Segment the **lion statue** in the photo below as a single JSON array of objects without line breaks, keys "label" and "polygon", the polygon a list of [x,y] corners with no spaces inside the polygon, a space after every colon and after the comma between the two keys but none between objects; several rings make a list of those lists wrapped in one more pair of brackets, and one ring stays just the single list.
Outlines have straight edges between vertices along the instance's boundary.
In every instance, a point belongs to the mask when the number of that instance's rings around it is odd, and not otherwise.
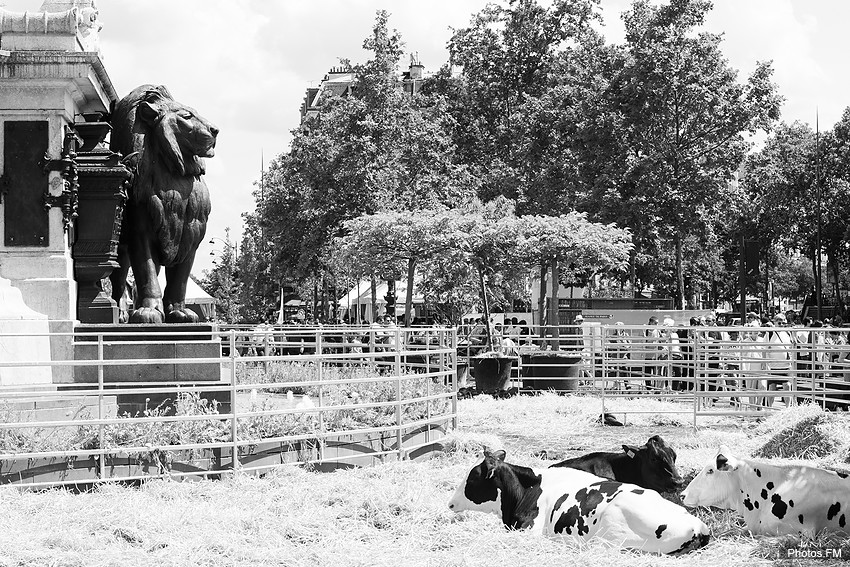
[{"label": "lion statue", "polygon": [[[129,318],[130,323],[188,323],[199,321],[197,314],[185,306],[186,287],[198,246],[203,241],[211,205],[208,189],[202,177],[205,172],[204,158],[213,157],[218,129],[190,108],[176,101],[164,86],[142,85],[117,103],[112,114],[111,149],[126,156],[125,160],[135,172],[125,208],[118,249],[119,268],[111,274],[113,299],[118,302],[124,293],[129,267],[133,269],[136,290],[135,307]],[[166,270],[166,286],[163,295],[157,277],[161,266]]]}]

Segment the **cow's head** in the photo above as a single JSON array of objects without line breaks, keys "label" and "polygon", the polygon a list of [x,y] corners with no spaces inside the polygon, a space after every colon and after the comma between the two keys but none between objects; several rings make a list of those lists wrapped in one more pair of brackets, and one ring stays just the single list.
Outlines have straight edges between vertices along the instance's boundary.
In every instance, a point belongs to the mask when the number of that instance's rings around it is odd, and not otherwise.
[{"label": "cow's head", "polygon": [[719,448],[712,461],[694,478],[682,493],[683,503],[687,506],[714,506],[722,508],[733,508],[735,498],[740,490],[739,476],[737,472],[740,463],[731,453],[728,447],[724,445]]},{"label": "cow's head", "polygon": [[501,450],[491,453],[485,450],[483,461],[473,468],[459,485],[447,506],[453,511],[457,513],[464,511],[477,511],[501,514],[501,504],[500,489],[495,474],[496,469],[503,464],[506,455],[505,451]]},{"label": "cow's head", "polygon": [[676,453],[659,435],[651,437],[643,446],[622,445],[624,452],[638,463],[641,471],[641,475],[644,480],[644,486],[660,492],[674,491],[681,488],[683,481],[676,468]]}]

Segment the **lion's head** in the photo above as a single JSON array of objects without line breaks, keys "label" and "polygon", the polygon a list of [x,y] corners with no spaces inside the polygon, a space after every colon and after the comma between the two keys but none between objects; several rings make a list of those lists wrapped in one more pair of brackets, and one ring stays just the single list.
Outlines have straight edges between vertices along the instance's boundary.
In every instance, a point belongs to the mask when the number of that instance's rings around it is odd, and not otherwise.
[{"label": "lion's head", "polygon": [[205,174],[204,157],[213,157],[218,128],[202,117],[193,109],[174,100],[164,86],[145,85],[136,89],[118,104],[115,111],[116,130],[113,135],[113,148],[126,153],[142,150],[143,136],[150,136],[154,139],[148,141],[147,147],[155,147],[173,174],[184,176],[197,176]]}]

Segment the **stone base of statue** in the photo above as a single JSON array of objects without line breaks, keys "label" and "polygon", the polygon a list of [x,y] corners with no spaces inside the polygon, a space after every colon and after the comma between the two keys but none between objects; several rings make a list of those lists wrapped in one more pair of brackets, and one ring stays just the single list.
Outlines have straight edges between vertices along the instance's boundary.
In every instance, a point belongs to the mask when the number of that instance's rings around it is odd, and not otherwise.
[{"label": "stone base of statue", "polygon": [[[4,363],[30,361],[35,362],[51,362],[50,328],[47,316],[30,309],[24,302],[20,290],[12,286],[10,280],[0,277],[0,364]],[[51,366],[0,366],[0,386],[51,384],[52,380]]]},{"label": "stone base of statue", "polygon": [[[140,387],[141,383],[150,383],[148,387],[194,387],[211,385],[222,386],[221,343],[211,325],[195,324],[81,324],[76,327],[74,345],[75,359],[79,361],[98,361],[99,338],[102,334],[102,359],[108,363],[102,366],[105,389],[118,390],[119,413],[128,412],[132,414],[162,405],[169,409],[173,409],[178,393],[150,393],[138,394],[120,393],[121,389],[129,386]],[[75,366],[75,383],[99,383],[99,365]],[[219,411],[229,411],[229,391],[217,392],[202,392],[201,397],[221,403]],[[121,364],[108,364],[116,360],[128,361]]]}]

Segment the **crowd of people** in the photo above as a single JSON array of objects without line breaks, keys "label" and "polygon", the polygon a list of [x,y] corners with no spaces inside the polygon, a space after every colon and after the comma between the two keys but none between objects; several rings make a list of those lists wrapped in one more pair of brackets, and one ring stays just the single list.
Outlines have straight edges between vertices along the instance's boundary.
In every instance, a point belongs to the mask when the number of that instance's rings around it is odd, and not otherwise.
[{"label": "crowd of people", "polygon": [[[696,387],[696,370],[701,367],[701,387],[710,390],[758,390],[767,391],[813,389],[829,379],[845,382],[850,378],[850,347],[848,343],[848,332],[839,316],[821,321],[808,317],[800,318],[796,312],[790,311],[767,317],[750,311],[743,326],[718,327],[716,316],[692,317],[687,327],[677,326],[672,318],[651,317],[641,335],[637,336],[616,325],[609,332],[607,352],[614,377],[624,379],[619,385],[628,389],[635,384],[628,379],[638,375],[642,377],[640,386],[656,390],[687,390]],[[756,406],[772,405],[778,395],[768,394],[750,396],[750,403]],[[781,399],[787,403],[793,402],[795,396],[788,394]],[[742,402],[739,397],[731,397],[732,402]]]}]

